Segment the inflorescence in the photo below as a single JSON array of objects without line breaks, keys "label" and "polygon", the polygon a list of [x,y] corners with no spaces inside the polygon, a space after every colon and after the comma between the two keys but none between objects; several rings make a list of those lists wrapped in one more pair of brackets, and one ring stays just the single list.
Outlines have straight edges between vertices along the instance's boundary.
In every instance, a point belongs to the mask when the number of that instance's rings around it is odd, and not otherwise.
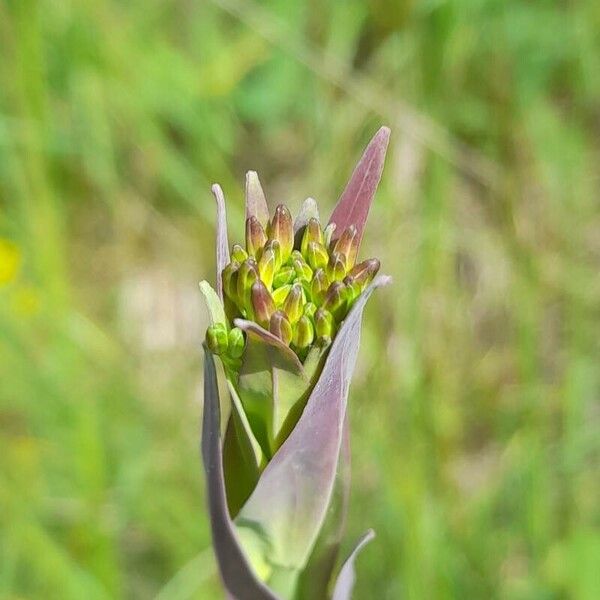
[{"label": "inflorescence", "polygon": [[[353,225],[344,230],[336,240],[332,242],[333,226],[322,229],[318,219],[310,218],[305,226],[295,235],[291,213],[285,205],[279,205],[265,230],[256,217],[250,216],[246,222],[246,248],[236,243],[231,250],[231,261],[222,271],[225,311],[231,323],[236,317],[253,321],[276,336],[303,358],[313,344],[328,345],[354,302],[379,270],[380,262],[374,258],[355,264],[360,240]],[[235,360],[243,355],[245,341],[243,332],[235,326],[229,330],[221,323],[208,328],[206,339],[209,347],[215,354]]]}]

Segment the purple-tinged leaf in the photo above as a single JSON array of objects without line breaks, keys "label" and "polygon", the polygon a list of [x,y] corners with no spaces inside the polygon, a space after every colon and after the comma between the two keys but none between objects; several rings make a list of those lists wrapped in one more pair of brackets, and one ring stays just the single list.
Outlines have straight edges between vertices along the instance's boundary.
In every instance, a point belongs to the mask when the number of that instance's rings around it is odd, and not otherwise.
[{"label": "purple-tinged leaf", "polygon": [[240,545],[228,511],[225,490],[222,461],[222,450],[220,436],[220,403],[215,366],[212,354],[205,348],[204,379],[204,411],[202,433],[202,452],[206,478],[206,485],[211,523],[213,543],[223,583],[232,597],[241,600],[280,600],[264,584],[257,579],[250,566]]},{"label": "purple-tinged leaf", "polygon": [[354,562],[358,554],[364,547],[368,543],[375,537],[373,530],[368,530],[361,538],[348,558],[343,565],[335,585],[332,600],[350,600],[355,580]]},{"label": "purple-tinged leaf", "polygon": [[234,324],[248,334],[258,338],[267,344],[276,348],[295,366],[299,374],[303,374],[304,370],[302,364],[295,353],[277,337],[254,322],[239,318],[234,320]]},{"label": "purple-tinged leaf", "polygon": [[222,277],[221,276],[223,270],[230,261],[225,201],[223,192],[219,184],[212,185],[212,192],[215,198],[217,206],[216,250],[216,266],[217,270],[216,287],[219,298],[223,301]]},{"label": "purple-tinged leaf", "polygon": [[246,175],[245,200],[246,212],[246,219],[252,216],[256,217],[263,227],[266,227],[269,220],[269,211],[265,195],[256,172],[254,171],[248,171]]},{"label": "purple-tinged leaf", "polygon": [[329,220],[329,224],[335,223],[336,228],[332,235],[334,241],[342,234],[345,229],[351,225],[356,225],[358,244],[361,241],[370,206],[381,177],[391,129],[387,127],[381,127],[369,143],[354,171]]},{"label": "purple-tinged leaf", "polygon": [[306,564],[325,518],[332,494],[340,450],[349,386],[359,346],[361,318],[367,300],[374,289],[389,282],[389,277],[379,275],[357,300],[336,336],[322,371],[297,425],[266,467],[249,499],[242,508],[235,521],[237,529],[245,543],[264,552],[262,559],[277,569],[302,569]]}]

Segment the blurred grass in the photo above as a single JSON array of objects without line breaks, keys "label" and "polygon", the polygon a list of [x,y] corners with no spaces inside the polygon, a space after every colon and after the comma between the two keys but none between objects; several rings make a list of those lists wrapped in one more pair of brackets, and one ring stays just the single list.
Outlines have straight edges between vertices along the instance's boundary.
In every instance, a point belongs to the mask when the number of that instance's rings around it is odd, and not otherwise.
[{"label": "blurred grass", "polygon": [[410,598],[595,599],[600,597],[599,468],[600,198],[600,4],[592,0],[577,2],[351,0],[330,3],[272,0],[256,4],[242,0],[200,2],[145,0],[1,0],[0,9],[0,598],[222,598],[211,553],[198,451],[201,406],[199,345],[206,319],[195,283],[213,273],[213,208],[209,184],[219,180],[227,193],[232,239],[241,235],[243,173],[257,168],[272,202],[285,201],[296,207],[307,194],[318,198],[325,213],[333,204],[364,144],[382,121],[394,128],[393,144],[365,242],[366,253],[379,256],[396,284],[378,294],[369,310],[351,404],[354,479],[348,542],[372,525],[379,535],[360,558],[356,598]]}]

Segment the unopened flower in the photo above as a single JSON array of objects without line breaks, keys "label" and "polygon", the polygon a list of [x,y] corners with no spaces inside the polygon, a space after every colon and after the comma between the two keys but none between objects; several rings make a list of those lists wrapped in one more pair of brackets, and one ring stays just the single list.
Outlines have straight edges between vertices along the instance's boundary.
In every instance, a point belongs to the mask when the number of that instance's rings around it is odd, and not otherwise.
[{"label": "unopened flower", "polygon": [[[230,597],[240,600],[302,600],[328,598],[346,510],[349,485],[348,438],[345,415],[348,390],[358,348],[362,311],[372,291],[390,279],[384,276],[376,277],[380,264],[375,257],[356,263],[368,211],[381,175],[389,134],[388,128],[381,128],[365,151],[326,226],[321,225],[315,200],[307,199],[295,221],[286,205],[278,204],[271,218],[256,172],[246,174],[246,246],[228,244],[223,193],[218,185],[212,186],[217,203],[217,291],[201,282],[212,322],[206,333],[205,394],[202,446],[214,544],[221,575]],[[373,535],[366,534],[341,569],[333,590],[332,600],[349,600],[352,588],[354,556]],[[228,421],[221,439],[220,404],[214,356],[221,361],[231,401]]]}]

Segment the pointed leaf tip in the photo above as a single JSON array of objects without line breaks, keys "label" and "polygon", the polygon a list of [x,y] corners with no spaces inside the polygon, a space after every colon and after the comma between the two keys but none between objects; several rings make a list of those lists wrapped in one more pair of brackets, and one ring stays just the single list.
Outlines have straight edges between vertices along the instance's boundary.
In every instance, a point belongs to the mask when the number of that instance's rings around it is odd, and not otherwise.
[{"label": "pointed leaf tip", "polygon": [[223,301],[223,294],[221,274],[226,265],[230,262],[229,246],[228,239],[225,200],[222,189],[219,184],[214,184],[211,189],[217,205],[216,240],[216,266],[217,270],[216,287],[219,298]]},{"label": "pointed leaf tip", "polygon": [[343,565],[335,585],[332,600],[350,600],[352,595],[355,579],[354,563],[357,556],[367,543],[374,539],[375,535],[374,530],[368,530],[360,539],[352,552]]},{"label": "pointed leaf tip", "polygon": [[256,217],[263,227],[266,227],[269,220],[269,211],[265,195],[256,171],[248,171],[246,175],[245,201],[246,215],[246,219],[252,216]]},{"label": "pointed leaf tip", "polygon": [[357,240],[360,245],[369,210],[381,177],[391,131],[388,127],[382,126],[373,137],[367,146],[338,202],[335,207],[329,220],[329,224],[335,223],[336,227],[332,237],[334,241],[340,237],[345,229],[351,225],[355,225],[357,229]]}]

